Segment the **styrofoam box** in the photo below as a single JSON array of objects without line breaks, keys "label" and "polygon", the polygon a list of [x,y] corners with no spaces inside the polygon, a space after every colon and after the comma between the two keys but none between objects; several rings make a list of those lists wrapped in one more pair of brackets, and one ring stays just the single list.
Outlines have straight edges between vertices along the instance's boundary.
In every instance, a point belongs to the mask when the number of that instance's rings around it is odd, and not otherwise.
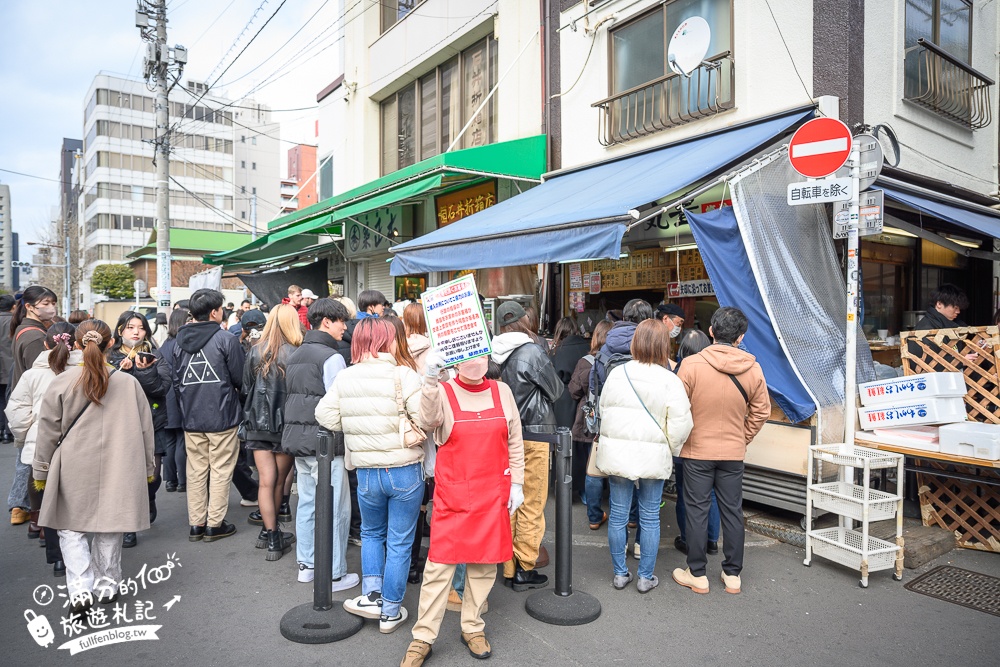
[{"label": "styrofoam box", "polygon": [[[931,452],[940,452],[937,434],[938,426],[919,426],[917,427],[879,428],[873,431],[857,431],[856,438],[881,444],[894,445]],[[933,437],[928,437],[929,431],[933,431]]]},{"label": "styrofoam box", "polygon": [[859,385],[860,400],[864,406],[880,405],[905,401],[942,397],[957,397],[966,396],[967,390],[963,373],[953,372],[941,372],[902,377],[875,381]]},{"label": "styrofoam box", "polygon": [[963,422],[967,419],[964,399],[960,397],[946,397],[912,401],[903,401],[889,405],[881,405],[858,408],[861,428],[865,430],[881,429],[908,426]]},{"label": "styrofoam box", "polygon": [[984,459],[993,461],[1000,460],[1000,424],[992,424],[973,422],[967,422],[958,424],[951,424],[940,427],[939,432],[940,452],[949,454]]}]

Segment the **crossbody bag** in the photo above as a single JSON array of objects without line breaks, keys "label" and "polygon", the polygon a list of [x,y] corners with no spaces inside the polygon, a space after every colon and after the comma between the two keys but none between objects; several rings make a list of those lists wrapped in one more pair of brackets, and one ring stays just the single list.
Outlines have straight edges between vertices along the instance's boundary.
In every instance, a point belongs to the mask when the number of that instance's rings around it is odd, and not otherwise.
[{"label": "crossbody bag", "polygon": [[[56,448],[62,445],[63,442],[70,432],[87,410],[93,403],[88,402],[72,421],[66,431],[62,433],[56,444]],[[109,373],[108,377],[110,378],[116,371],[116,369],[112,369]]]},{"label": "crossbody bag", "polygon": [[399,421],[400,443],[402,448],[410,448],[422,446],[427,438],[426,433],[407,415],[402,395],[401,382],[398,373],[394,375],[395,391],[395,397]]}]

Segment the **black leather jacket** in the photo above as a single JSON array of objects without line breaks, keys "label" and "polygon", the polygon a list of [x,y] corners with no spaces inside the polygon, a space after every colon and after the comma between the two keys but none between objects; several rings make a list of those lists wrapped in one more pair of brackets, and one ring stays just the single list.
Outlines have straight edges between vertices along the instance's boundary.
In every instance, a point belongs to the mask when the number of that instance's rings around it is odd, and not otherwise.
[{"label": "black leather jacket", "polygon": [[272,364],[266,376],[262,375],[258,369],[261,364],[260,343],[250,349],[244,366],[242,389],[244,402],[243,419],[240,430],[240,436],[248,441],[260,441],[280,443],[284,426],[284,410],[286,398],[286,387],[285,368],[288,359],[295,347],[287,343],[279,349],[277,363]]},{"label": "black leather jacket", "polygon": [[559,378],[549,357],[539,345],[529,342],[512,351],[501,366],[501,378],[510,388],[518,408],[524,432],[550,433],[554,431],[556,422],[553,404],[564,391],[564,384]]}]

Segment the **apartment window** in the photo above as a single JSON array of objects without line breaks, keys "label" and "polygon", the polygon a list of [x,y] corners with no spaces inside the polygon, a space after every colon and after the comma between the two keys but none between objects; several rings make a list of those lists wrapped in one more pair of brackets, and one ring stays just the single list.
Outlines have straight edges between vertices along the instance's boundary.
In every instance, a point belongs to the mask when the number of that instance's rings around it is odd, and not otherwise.
[{"label": "apartment window", "polygon": [[246,143],[246,137],[245,135],[241,135],[241,143]]},{"label": "apartment window", "polygon": [[252,162],[252,170],[256,170],[257,169],[257,165],[256,162]]},{"label": "apartment window", "polygon": [[251,136],[251,143],[252,145],[256,145],[257,143],[257,136],[253,136],[252,138]]},{"label": "apartment window", "polygon": [[405,17],[421,0],[382,0],[381,5],[381,31],[383,33]]},{"label": "apartment window", "polygon": [[241,161],[241,168],[245,169],[246,167],[246,161],[244,160],[245,161]]},{"label": "apartment window", "polygon": [[246,188],[245,186],[241,186],[240,189],[242,195],[245,195],[246,193]]},{"label": "apartment window", "polygon": [[328,156],[323,159],[320,165],[320,173],[318,178],[319,182],[319,197],[322,201],[333,196],[333,168],[332,159]]},{"label": "apartment window", "polygon": [[967,64],[971,64],[972,30],[972,0],[907,0],[905,4],[905,48],[909,49],[917,45],[917,40],[923,38],[932,42],[955,58]]},{"label": "apartment window", "polygon": [[245,220],[246,218],[246,213],[245,211],[241,211],[241,219]]},{"label": "apartment window", "polygon": [[252,194],[255,195],[257,194],[257,190],[256,187],[252,187]]},{"label": "apartment window", "polygon": [[[387,174],[438,154],[446,150],[486,98],[496,81],[496,41],[490,36],[383,101],[381,105],[382,127],[382,173]],[[496,96],[476,115],[458,146],[464,148],[485,145],[496,141]]]}]

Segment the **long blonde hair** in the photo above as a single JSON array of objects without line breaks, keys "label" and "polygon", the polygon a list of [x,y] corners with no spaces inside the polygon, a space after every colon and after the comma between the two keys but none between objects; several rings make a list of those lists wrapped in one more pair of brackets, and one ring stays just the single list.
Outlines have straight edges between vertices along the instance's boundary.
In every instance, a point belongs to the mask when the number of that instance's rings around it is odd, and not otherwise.
[{"label": "long blonde hair", "polygon": [[289,304],[283,304],[274,308],[268,316],[259,343],[261,361],[258,370],[261,376],[267,376],[273,366],[277,367],[279,373],[284,373],[284,368],[277,365],[278,355],[281,348],[286,343],[298,347],[303,342],[303,333],[297,310]]}]

